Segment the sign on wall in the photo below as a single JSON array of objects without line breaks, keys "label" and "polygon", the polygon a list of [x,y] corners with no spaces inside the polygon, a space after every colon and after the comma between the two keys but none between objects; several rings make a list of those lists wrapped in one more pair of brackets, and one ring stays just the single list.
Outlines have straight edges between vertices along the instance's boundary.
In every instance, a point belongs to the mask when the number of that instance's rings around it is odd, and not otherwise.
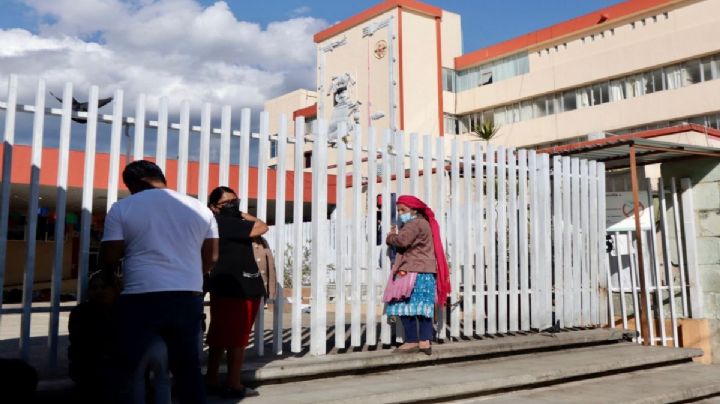
[{"label": "sign on wall", "polygon": [[[632,192],[610,192],[606,194],[606,225],[607,231],[635,231],[633,196]],[[649,230],[651,227],[650,212],[648,208],[649,204],[646,192],[639,195],[640,209],[640,222],[642,230]]]}]

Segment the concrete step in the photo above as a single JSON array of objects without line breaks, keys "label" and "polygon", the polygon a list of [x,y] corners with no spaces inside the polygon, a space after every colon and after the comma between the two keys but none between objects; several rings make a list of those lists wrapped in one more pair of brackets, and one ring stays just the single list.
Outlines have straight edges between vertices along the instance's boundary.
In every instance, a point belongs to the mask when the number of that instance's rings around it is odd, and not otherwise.
[{"label": "concrete step", "polygon": [[393,369],[428,366],[453,362],[476,360],[539,352],[612,344],[629,340],[634,333],[617,329],[592,329],[548,334],[530,334],[524,335],[489,337],[484,339],[433,345],[433,355],[403,355],[393,354],[391,349],[382,349],[375,351],[355,352],[314,357],[308,356],[278,359],[267,356],[267,360],[249,364],[243,372],[243,381],[250,385],[254,385],[331,377],[337,375],[364,374]]},{"label": "concrete step", "polygon": [[[704,365],[692,363],[644,370],[575,382],[549,387],[491,397],[454,401],[455,404],[484,403],[511,403],[515,404],[534,403],[582,403],[586,404],[616,402],[637,404],[654,403],[668,403],[699,399],[720,394],[720,365]],[[705,400],[709,402],[720,402],[720,398]]]},{"label": "concrete step", "polygon": [[630,343],[619,343],[610,345],[586,347],[487,359],[440,364],[432,366],[376,372],[371,374],[343,376],[281,384],[260,385],[257,389],[261,396],[242,400],[247,403],[364,403],[439,402],[468,397],[486,396],[503,392],[522,390],[582,379],[589,379],[613,373],[619,373],[684,363],[702,354],[701,350],[652,347],[645,347]]}]

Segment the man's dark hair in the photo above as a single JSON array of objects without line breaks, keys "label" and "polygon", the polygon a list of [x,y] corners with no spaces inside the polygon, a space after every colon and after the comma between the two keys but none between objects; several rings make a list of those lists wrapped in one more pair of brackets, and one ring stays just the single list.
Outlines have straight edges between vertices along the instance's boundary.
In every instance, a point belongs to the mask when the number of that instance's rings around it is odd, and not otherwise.
[{"label": "man's dark hair", "polygon": [[123,172],[123,180],[126,186],[132,191],[135,189],[143,189],[149,187],[146,185],[148,180],[155,180],[160,181],[164,184],[167,184],[166,179],[160,167],[150,161],[144,160],[139,160],[131,163],[126,166]]}]

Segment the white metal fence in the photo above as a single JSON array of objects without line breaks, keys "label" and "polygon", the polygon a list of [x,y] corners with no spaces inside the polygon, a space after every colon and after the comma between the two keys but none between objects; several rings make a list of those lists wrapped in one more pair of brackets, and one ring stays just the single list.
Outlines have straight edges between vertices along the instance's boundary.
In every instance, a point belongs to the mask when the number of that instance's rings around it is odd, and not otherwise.
[{"label": "white metal fence", "polygon": [[[642,192],[647,194],[647,201],[650,201],[649,218],[650,227],[642,232],[643,256],[646,290],[641,290],[638,263],[638,251],[635,231],[613,231],[609,233],[612,248],[609,252],[609,264],[607,271],[612,299],[609,307],[614,327],[631,328],[638,331],[637,343],[641,343],[646,336],[642,335],[641,321],[648,323],[649,345],[679,346],[679,320],[685,318],[702,318],[702,298],[699,283],[695,243],[694,210],[690,179],[680,179],[680,193],[673,177],[667,183],[661,178],[656,181],[648,180]],[[648,311],[641,320],[640,299],[645,299]],[[652,192],[656,184],[657,196]]]},{"label": "white metal fence", "polygon": [[[190,137],[199,134],[198,198],[204,202],[213,184],[236,186],[243,211],[248,209],[250,153],[257,153],[257,217],[267,219],[269,174],[275,171],[275,227],[272,238],[276,260],[282,261],[288,246],[293,246],[289,281],[291,308],[290,351],[323,355],[329,347],[345,348],[345,333],[335,332],[334,343],[327,340],[330,325],[341,331],[350,323],[350,346],[392,344],[393,334],[378,297],[391,268],[382,243],[378,244],[375,223],[377,194],[389,201],[391,192],[415,194],[430,204],[439,219],[451,270],[452,293],[448,310],[438,313],[438,338],[443,339],[541,329],[558,322],[562,327],[591,326],[607,321],[607,278],[599,275],[604,267],[604,167],[601,163],[549,156],[479,142],[368,129],[366,134],[356,127],[351,143],[328,144],[326,122],[319,120],[312,133],[307,135],[303,118],[296,118],[294,134],[289,133],[286,117],[278,117],[279,131],[270,134],[268,113],[260,113],[258,134],[251,133],[251,110],[241,110],[239,129],[232,129],[232,108],[223,106],[219,129],[214,127],[211,104],[203,104],[199,127],[191,126],[189,101],[181,104],[178,123],[169,122],[168,100],[161,98],[156,120],[146,118],[145,95],[139,98],[133,118],[125,115],[122,90],[115,91],[112,115],[98,115],[98,87],[90,87],[88,113],[72,111],[73,85],[65,84],[62,109],[45,108],[45,82],[38,84],[35,106],[17,104],[17,79],[10,77],[6,102],[0,104],[5,116],[2,183],[0,207],[0,285],[6,270],[5,264],[16,113],[34,113],[32,161],[19,169],[32,171],[27,229],[34,231],[40,170],[57,170],[57,217],[48,338],[51,362],[56,359],[57,349],[71,118],[87,117],[82,205],[79,273],[77,281],[77,300],[84,299],[89,267],[91,217],[98,121],[110,124],[110,164],[106,210],[118,199],[122,125],[133,125],[133,159],[143,158],[145,128],[157,128],[156,162],[166,168],[169,133],[178,137],[177,190],[187,193]],[[21,352],[26,355],[31,320],[35,237],[27,237],[23,290]],[[45,116],[61,116],[58,167],[41,166]],[[303,344],[302,279],[303,244],[310,239],[310,347]],[[272,352],[283,352],[284,298],[275,303]],[[305,145],[312,145],[312,188],[306,187],[303,175],[293,175],[292,199],[287,193],[286,172],[303,173]],[[334,313],[328,313],[328,265],[349,269],[334,271],[335,284],[349,284],[351,288],[336,288]],[[209,178],[211,136],[220,136],[219,178]],[[334,221],[328,222],[328,176],[336,179]],[[228,184],[232,153],[238,155],[239,183]],[[391,214],[389,202],[381,206],[383,236],[390,227]],[[303,225],[303,200],[310,192],[312,222]],[[293,200],[293,224],[285,223],[285,200]],[[365,294],[360,273],[364,267],[382,272],[379,277],[365,277]],[[270,168],[270,139],[278,144],[277,164]],[[279,295],[283,295],[284,265],[278,265]],[[256,336],[264,336],[262,317],[256,324]],[[239,137],[239,150],[230,150],[232,137]],[[251,138],[258,139],[258,149],[250,150]],[[348,131],[340,125],[340,139]],[[264,343],[255,345],[262,355]]]}]

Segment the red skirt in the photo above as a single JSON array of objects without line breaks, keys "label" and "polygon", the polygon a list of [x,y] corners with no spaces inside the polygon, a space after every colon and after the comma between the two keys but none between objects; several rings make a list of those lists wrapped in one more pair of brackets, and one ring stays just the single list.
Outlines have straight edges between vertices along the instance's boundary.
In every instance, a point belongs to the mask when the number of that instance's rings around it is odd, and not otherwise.
[{"label": "red skirt", "polygon": [[249,336],[256,318],[260,304],[260,298],[248,299],[233,297],[213,297],[211,293],[210,306],[210,321],[207,338],[207,345],[214,348],[243,348],[247,346],[249,341]]}]

